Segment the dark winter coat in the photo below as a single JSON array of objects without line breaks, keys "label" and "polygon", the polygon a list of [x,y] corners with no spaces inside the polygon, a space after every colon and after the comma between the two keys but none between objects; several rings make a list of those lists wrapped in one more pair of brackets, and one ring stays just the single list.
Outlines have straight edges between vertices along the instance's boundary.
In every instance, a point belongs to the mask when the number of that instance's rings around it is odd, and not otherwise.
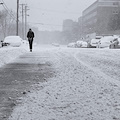
[{"label": "dark winter coat", "polygon": [[32,38],[33,40],[34,36],[34,32],[33,31],[29,31],[27,34],[27,38]]}]

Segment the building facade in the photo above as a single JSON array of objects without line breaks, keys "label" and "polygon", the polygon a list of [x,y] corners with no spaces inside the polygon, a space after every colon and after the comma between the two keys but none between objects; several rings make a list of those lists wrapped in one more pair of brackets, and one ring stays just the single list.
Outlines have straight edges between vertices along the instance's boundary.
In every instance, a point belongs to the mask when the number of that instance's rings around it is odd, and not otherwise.
[{"label": "building facade", "polygon": [[83,23],[82,25],[83,21],[83,17],[82,16],[78,18],[78,22],[79,30],[78,28],[79,34],[79,38],[82,38],[84,36],[82,35],[83,33],[82,34],[83,28]]},{"label": "building facade", "polygon": [[63,32],[64,41],[66,41],[68,43],[77,41],[81,36],[79,34],[79,26],[78,22],[74,21],[70,19],[67,19],[63,21],[63,27],[62,34]]},{"label": "building facade", "polygon": [[120,27],[119,23],[120,19],[120,0],[98,0],[95,2],[86,9],[85,9],[82,14],[83,20],[82,18],[83,22],[82,24],[83,26],[83,30],[82,28],[83,35],[89,38],[89,37],[91,38],[97,35],[98,36],[109,35],[120,34]]}]

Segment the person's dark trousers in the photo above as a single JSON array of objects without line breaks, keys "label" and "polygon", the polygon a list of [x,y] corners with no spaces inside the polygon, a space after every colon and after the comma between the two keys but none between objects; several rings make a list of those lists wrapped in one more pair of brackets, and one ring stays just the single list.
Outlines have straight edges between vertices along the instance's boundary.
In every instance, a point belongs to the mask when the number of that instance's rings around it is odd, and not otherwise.
[{"label": "person's dark trousers", "polygon": [[29,47],[31,52],[32,52],[32,50],[33,38],[30,38],[28,39],[29,43]]}]

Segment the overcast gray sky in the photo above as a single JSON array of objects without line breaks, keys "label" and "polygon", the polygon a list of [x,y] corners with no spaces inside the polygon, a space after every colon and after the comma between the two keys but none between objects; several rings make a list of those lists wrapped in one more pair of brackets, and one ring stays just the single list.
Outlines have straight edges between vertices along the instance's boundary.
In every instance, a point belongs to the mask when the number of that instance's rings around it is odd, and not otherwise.
[{"label": "overcast gray sky", "polygon": [[[22,3],[25,3],[29,6],[27,7],[31,10],[28,10],[29,17],[27,17],[27,20],[29,24],[33,26],[37,26],[40,30],[61,30],[62,28],[62,23],[64,19],[71,19],[75,21],[81,16],[83,10],[97,0],[19,0],[21,4]],[[16,6],[17,0],[3,0],[8,7],[8,8],[12,9],[16,11]],[[41,23],[42,24],[37,24],[37,23]],[[2,3],[2,0],[1,1]]]}]

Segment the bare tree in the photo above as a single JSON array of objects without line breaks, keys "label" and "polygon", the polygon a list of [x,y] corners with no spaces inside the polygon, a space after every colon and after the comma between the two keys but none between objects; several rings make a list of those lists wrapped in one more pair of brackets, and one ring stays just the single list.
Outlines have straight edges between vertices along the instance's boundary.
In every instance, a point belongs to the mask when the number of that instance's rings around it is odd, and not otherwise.
[{"label": "bare tree", "polygon": [[15,34],[15,19],[13,15],[13,12],[12,11],[8,13],[8,11],[4,10],[0,12],[0,30],[2,34],[1,35],[2,37],[6,37],[6,36],[11,34]]}]

